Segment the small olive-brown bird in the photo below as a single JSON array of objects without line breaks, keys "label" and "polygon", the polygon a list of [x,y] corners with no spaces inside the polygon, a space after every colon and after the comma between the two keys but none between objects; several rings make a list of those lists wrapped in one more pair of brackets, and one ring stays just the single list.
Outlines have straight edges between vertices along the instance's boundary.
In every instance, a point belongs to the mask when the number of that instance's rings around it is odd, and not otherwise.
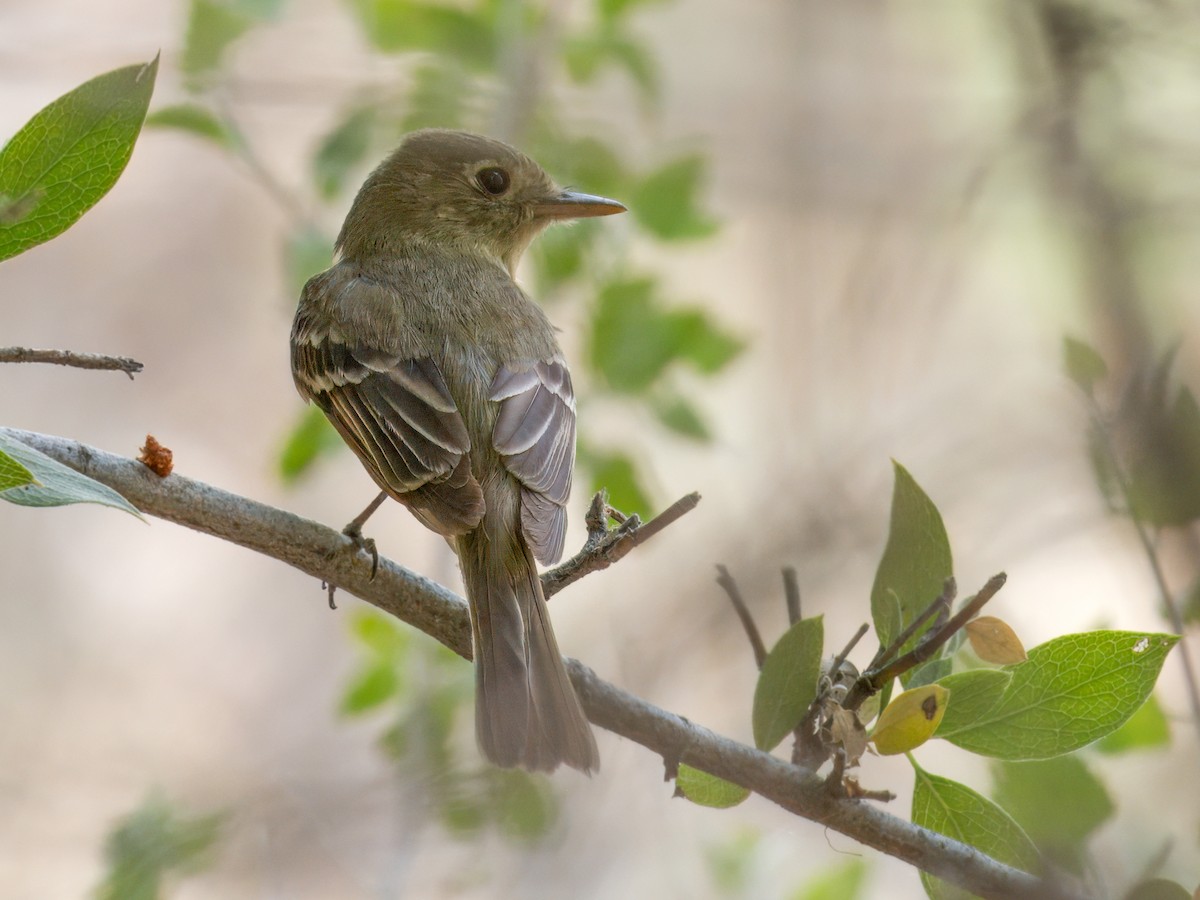
[{"label": "small olive-brown bird", "polygon": [[449,539],[459,558],[471,611],[476,679],[476,731],[481,750],[495,765],[549,771],[562,764],[590,773],[599,767],[596,743],[560,656],[534,561],[553,564],[562,554],[575,448],[575,405],[569,372],[547,316],[513,281],[518,261],[535,236],[552,222],[622,212],[626,208],[616,201],[562,189],[530,158],[504,143],[463,131],[425,130],[413,133],[368,177],[354,201],[336,243],[336,263],[304,286],[291,334],[291,366],[299,393],[319,406],[385,494],[404,504],[426,526]]}]

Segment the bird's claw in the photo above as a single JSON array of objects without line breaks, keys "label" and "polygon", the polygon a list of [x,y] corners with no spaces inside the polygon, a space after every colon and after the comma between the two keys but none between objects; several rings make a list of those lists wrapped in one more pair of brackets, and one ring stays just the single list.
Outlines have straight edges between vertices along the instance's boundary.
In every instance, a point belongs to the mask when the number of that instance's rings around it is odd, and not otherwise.
[{"label": "bird's claw", "polygon": [[372,562],[370,580],[374,580],[378,570],[379,556],[375,540],[362,534],[361,526],[357,523],[352,523],[344,528],[342,533],[351,540],[357,552],[365,552],[370,555]]}]

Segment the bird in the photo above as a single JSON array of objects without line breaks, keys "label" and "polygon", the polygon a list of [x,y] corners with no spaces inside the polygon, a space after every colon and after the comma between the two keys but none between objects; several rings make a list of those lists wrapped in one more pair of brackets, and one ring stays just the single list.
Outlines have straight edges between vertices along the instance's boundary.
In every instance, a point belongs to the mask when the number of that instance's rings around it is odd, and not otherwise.
[{"label": "bird", "polygon": [[533,239],[550,223],[625,212],[616,200],[562,188],[530,157],[501,141],[465,131],[426,129],[410,133],[363,182],[337,238],[333,265],[305,283],[291,330],[291,368],[300,395],[320,408],[384,494],[406,506],[421,523],[446,538],[458,555],[470,611],[476,688],[476,738],[484,757],[497,766],[549,772],[562,765],[590,774],[600,767],[596,740],[561,659],[535,562],[550,565],[561,559],[575,452],[575,399],[569,370],[548,317],[514,280],[518,263]]}]

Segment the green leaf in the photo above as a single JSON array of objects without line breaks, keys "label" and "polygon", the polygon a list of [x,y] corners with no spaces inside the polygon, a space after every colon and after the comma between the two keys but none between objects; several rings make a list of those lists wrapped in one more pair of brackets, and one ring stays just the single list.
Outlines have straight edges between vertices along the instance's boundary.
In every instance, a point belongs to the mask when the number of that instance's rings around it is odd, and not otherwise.
[{"label": "green leaf", "polygon": [[[975,847],[997,860],[1023,870],[1036,873],[1039,859],[1037,850],[1020,826],[1000,807],[966,786],[923,770],[913,761],[915,781],[912,811],[913,823]],[[973,895],[922,871],[921,879],[928,896],[934,900],[959,900]]]},{"label": "green leaf", "polygon": [[184,103],[163,107],[146,116],[145,125],[151,127],[180,130],[212,141],[224,147],[229,147],[233,145],[235,138],[229,127],[212,112],[204,107],[193,103]]},{"label": "green leaf", "polygon": [[755,743],[759,750],[770,751],[794,730],[815,697],[823,647],[823,616],[817,616],[800,620],[788,629],[769,652],[762,666],[755,690],[752,711],[752,723]]},{"label": "green leaf", "polygon": [[1166,879],[1158,878],[1151,878],[1136,885],[1124,896],[1123,900],[1193,900],[1194,895],[1189,893],[1184,887],[1177,883]]},{"label": "green leaf", "polygon": [[[906,470],[899,463],[894,463],[894,487],[888,540],[876,573],[871,595],[871,607],[876,632],[882,645],[890,645],[942,592],[945,580],[954,573],[949,541],[938,509]],[[904,649],[910,649],[930,626],[931,622],[920,628]]]},{"label": "green leaf", "polygon": [[589,363],[614,391],[625,393],[643,392],[675,361],[687,361],[704,374],[714,374],[742,350],[742,343],[718,328],[701,309],[665,309],[657,295],[658,285],[653,278],[626,278],[613,281],[604,286],[597,297],[590,332]]},{"label": "green leaf", "polygon": [[339,436],[320,409],[313,404],[304,409],[286,440],[279,461],[280,475],[285,483],[293,483],[308,471],[318,458],[340,450],[343,444]]},{"label": "green leaf", "polygon": [[229,4],[206,0],[191,0],[180,65],[186,83],[193,88],[219,67],[229,46],[246,32],[255,23],[253,17]]},{"label": "green leaf", "polygon": [[6,453],[0,451],[0,492],[13,488],[34,483],[36,480],[28,468]]},{"label": "green leaf", "polygon": [[807,884],[791,895],[790,900],[857,900],[865,896],[863,891],[869,866],[861,859],[853,859],[838,866],[833,867],[811,879]]},{"label": "green leaf", "polygon": [[636,187],[630,199],[629,207],[637,221],[652,234],[664,240],[683,240],[711,236],[718,228],[717,222],[698,208],[698,196],[705,172],[705,159],[697,153],[671,161],[644,178]]},{"label": "green leaf", "polygon": [[342,698],[340,710],[345,715],[359,714],[374,709],[396,696],[399,686],[399,681],[395,667],[388,661],[379,660],[366,665],[354,678]]},{"label": "green leaf", "polygon": [[655,295],[658,286],[653,278],[615,280],[604,286],[597,297],[590,333],[590,361],[594,370],[601,374],[613,389],[621,392],[636,393],[646,389],[678,354],[678,339],[671,332]]},{"label": "green leaf", "polygon": [[352,0],[352,6],[370,42],[383,53],[396,53],[408,51],[427,51],[451,58],[480,70],[492,69],[496,64],[500,31],[488,17],[476,11],[432,3],[415,2],[411,0]]},{"label": "green leaf", "polygon": [[973,727],[978,721],[983,721],[1004,695],[1012,680],[1012,672],[993,669],[978,669],[948,675],[937,682],[950,691],[951,696],[937,734],[941,738],[949,739],[954,733]]},{"label": "green leaf", "polygon": [[37,482],[0,491],[0,499],[19,505],[33,507],[47,507],[81,503],[95,503],[124,511],[144,521],[140,512],[114,490],[64,465],[15,439],[0,432],[0,451],[14,459],[32,474]]},{"label": "green leaf", "polygon": [[1131,750],[1165,746],[1170,743],[1170,728],[1168,720],[1155,695],[1151,694],[1145,703],[1118,729],[1097,742],[1096,748],[1099,752],[1107,754],[1119,754]]},{"label": "green leaf", "polygon": [[[1176,635],[1109,631],[1099,631],[1058,637],[1030,650],[1028,661],[1005,670],[1012,677],[1001,698],[970,722],[955,713],[953,700],[937,735],[973,753],[1009,760],[1045,759],[1073,751],[1111,733],[1132,716],[1150,694],[1170,648],[1179,640]],[[957,695],[956,675],[942,680]]]},{"label": "green leaf", "polygon": [[1091,394],[1096,383],[1104,379],[1108,373],[1107,365],[1102,357],[1093,347],[1082,341],[1066,336],[1063,340],[1063,359],[1065,371],[1070,379],[1085,393]]},{"label": "green leaf", "polygon": [[606,489],[611,506],[629,515],[635,513],[646,516],[651,508],[650,500],[644,490],[632,459],[623,453],[594,452],[581,447],[579,454],[580,463],[591,472],[591,493]]},{"label": "green leaf", "polygon": [[1082,874],[1085,858],[1084,845],[1088,837],[1112,816],[1115,809],[1104,786],[1077,755],[1064,755],[1053,759],[1029,762],[1004,761],[993,764],[993,799],[1018,822],[1042,852],[1077,874]]},{"label": "green leaf", "polygon": [[327,199],[332,199],[342,192],[346,185],[347,179],[363,162],[367,155],[378,117],[378,110],[372,106],[363,106],[351,110],[338,125],[325,136],[318,148],[313,161],[315,179],[319,192]]},{"label": "green leaf", "polygon": [[695,768],[680,763],[676,780],[677,793],[697,805],[720,809],[731,808],[743,802],[750,794],[750,790]]},{"label": "green leaf", "polygon": [[675,397],[655,402],[653,409],[657,418],[664,426],[678,434],[696,441],[707,443],[712,441],[712,433],[695,407],[681,397]]},{"label": "green leaf", "polygon": [[62,233],[107,193],[126,166],[145,117],[158,69],[157,56],[151,63],[119,69],[92,79],[43,108],[0,151],[0,260],[7,259]]},{"label": "green leaf", "polygon": [[668,319],[677,337],[681,355],[703,374],[710,375],[717,373],[733,360],[745,347],[744,342],[730,334],[719,329],[703,311],[695,309],[684,309],[671,312]]},{"label": "green leaf", "polygon": [[163,895],[164,881],[169,875],[194,872],[204,868],[219,834],[224,817],[220,815],[187,816],[155,792],[139,808],[121,820],[106,839],[104,852],[108,867],[107,876],[94,892],[98,900],[156,900]]}]

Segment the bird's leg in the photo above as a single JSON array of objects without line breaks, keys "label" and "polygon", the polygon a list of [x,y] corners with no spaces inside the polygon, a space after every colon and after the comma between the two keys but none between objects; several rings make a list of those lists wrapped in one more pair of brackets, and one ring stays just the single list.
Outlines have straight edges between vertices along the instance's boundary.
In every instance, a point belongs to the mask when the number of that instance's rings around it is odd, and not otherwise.
[{"label": "bird's leg", "polygon": [[357,516],[343,528],[342,533],[351,539],[358,551],[370,553],[372,560],[371,580],[375,577],[378,568],[379,556],[374,539],[362,535],[362,526],[387,498],[386,492],[380,492],[376,498]]}]

